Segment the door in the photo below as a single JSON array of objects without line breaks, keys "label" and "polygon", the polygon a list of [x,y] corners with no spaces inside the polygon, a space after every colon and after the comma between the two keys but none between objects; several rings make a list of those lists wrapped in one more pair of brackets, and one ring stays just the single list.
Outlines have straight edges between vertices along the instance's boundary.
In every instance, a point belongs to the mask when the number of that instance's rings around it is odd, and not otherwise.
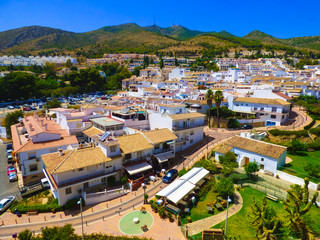
[{"label": "door", "polygon": [[249,163],[249,158],[247,157],[245,157],[245,165],[248,165]]},{"label": "door", "polygon": [[264,170],[264,165],[262,163],[260,166],[261,171],[262,170]]}]

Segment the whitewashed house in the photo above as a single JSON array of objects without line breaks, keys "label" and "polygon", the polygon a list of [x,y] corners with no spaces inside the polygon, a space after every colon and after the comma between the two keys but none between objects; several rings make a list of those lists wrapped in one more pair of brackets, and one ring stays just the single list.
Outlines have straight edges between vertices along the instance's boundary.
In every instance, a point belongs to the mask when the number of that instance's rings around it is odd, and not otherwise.
[{"label": "whitewashed house", "polygon": [[266,171],[270,172],[274,174],[278,168],[285,165],[286,156],[287,152],[287,148],[282,146],[264,142],[257,140],[242,137],[238,136],[235,136],[218,145],[215,148],[215,156],[216,160],[219,160],[219,156],[223,155],[230,151],[236,154],[239,167],[242,167],[250,162],[257,162],[260,166],[260,170]]}]

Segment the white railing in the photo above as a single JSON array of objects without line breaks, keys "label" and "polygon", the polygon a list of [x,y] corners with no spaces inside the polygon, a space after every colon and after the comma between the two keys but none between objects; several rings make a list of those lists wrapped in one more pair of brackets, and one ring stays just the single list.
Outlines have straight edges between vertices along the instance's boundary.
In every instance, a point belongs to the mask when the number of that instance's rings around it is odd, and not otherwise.
[{"label": "white railing", "polygon": [[119,197],[120,197],[130,192],[130,190],[129,189],[125,189],[123,185],[121,188],[110,190],[108,191],[106,190],[102,192],[92,193],[88,193],[88,194],[84,192],[83,195],[83,197],[85,201],[88,205],[106,201]]}]

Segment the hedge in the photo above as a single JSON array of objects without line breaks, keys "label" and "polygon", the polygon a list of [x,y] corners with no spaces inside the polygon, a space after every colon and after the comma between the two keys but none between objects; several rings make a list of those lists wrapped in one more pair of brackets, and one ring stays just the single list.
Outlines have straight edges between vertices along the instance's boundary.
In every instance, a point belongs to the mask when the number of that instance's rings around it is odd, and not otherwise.
[{"label": "hedge", "polygon": [[304,136],[302,137],[308,137],[309,135],[308,136],[308,131],[306,130],[290,131],[281,130],[277,129],[271,129],[273,130],[269,130],[269,133],[273,135],[274,136],[289,136],[294,135],[298,137]]},{"label": "hedge", "polygon": [[316,121],[314,118],[311,123],[305,126],[304,125],[304,130],[308,130],[312,128],[316,122]]},{"label": "hedge", "polygon": [[311,130],[310,128],[310,133],[315,134],[315,135],[320,136],[320,128],[312,128]]},{"label": "hedge", "polygon": [[56,211],[61,211],[62,209],[62,208],[58,203],[58,199],[54,199],[48,204],[31,204],[20,202],[22,203],[16,202],[14,202],[11,206],[10,208],[13,213],[15,208],[16,209],[21,213],[28,213],[26,212],[35,210],[39,212],[39,213],[50,212],[54,209]]}]

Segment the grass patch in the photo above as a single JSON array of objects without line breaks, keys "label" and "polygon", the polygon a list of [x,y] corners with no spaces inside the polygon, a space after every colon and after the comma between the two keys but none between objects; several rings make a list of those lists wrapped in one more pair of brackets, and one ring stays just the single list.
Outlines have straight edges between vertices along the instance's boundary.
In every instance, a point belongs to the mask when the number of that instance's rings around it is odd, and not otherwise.
[{"label": "grass patch", "polygon": [[[264,193],[249,187],[246,187],[242,189],[241,188],[240,193],[243,199],[243,206],[241,210],[236,214],[228,218],[228,226],[227,230],[229,235],[240,235],[243,237],[254,237],[256,233],[255,229],[254,229],[250,223],[250,219],[248,216],[249,213],[251,213],[251,206],[253,203],[253,196],[257,202],[261,204],[263,196],[267,195]],[[283,208],[283,204],[271,201],[272,200],[267,199],[267,205],[274,208],[280,218],[285,216],[285,212]],[[221,223],[212,227],[214,228],[218,228],[220,229],[225,226],[225,220]]]},{"label": "grass patch", "polygon": [[[248,215],[251,211],[251,206],[253,203],[253,195],[257,202],[261,204],[263,196],[267,195],[264,193],[249,187],[246,187],[242,189],[241,188],[240,193],[243,199],[243,206],[241,210],[236,214],[228,218],[228,226],[227,230],[228,235],[240,236],[245,239],[255,239],[256,230],[252,226],[250,223],[250,219]],[[313,228],[318,232],[320,228],[320,213],[319,209],[313,206],[310,210],[306,217]],[[268,199],[267,200],[267,206],[274,208],[277,213],[277,215],[284,223],[287,222],[287,213],[283,207],[284,205],[280,202],[274,202]],[[225,227],[225,221],[224,221],[212,227],[212,228],[216,228],[220,229]],[[194,235],[194,239],[201,239],[201,233]]]},{"label": "grass patch", "polygon": [[[218,209],[214,208],[214,212],[208,213],[207,208],[207,203],[211,203],[215,200],[217,199],[218,193],[211,190],[212,191],[209,191],[205,197],[197,203],[197,205],[193,207],[188,215],[181,219],[183,224],[187,224],[188,223],[187,220],[188,217],[191,217],[192,222],[197,221],[201,219],[209,217],[219,213],[225,210],[226,209],[224,209],[220,211]],[[231,206],[230,204],[229,207]]]},{"label": "grass patch", "polygon": [[295,176],[302,178],[308,177],[310,181],[317,183],[319,183],[320,179],[308,175],[308,173],[304,169],[305,164],[310,163],[315,164],[319,164],[320,155],[320,151],[316,151],[312,152],[299,152],[295,154],[287,154],[287,156],[291,158],[293,161],[281,168],[279,170],[283,171]]}]

